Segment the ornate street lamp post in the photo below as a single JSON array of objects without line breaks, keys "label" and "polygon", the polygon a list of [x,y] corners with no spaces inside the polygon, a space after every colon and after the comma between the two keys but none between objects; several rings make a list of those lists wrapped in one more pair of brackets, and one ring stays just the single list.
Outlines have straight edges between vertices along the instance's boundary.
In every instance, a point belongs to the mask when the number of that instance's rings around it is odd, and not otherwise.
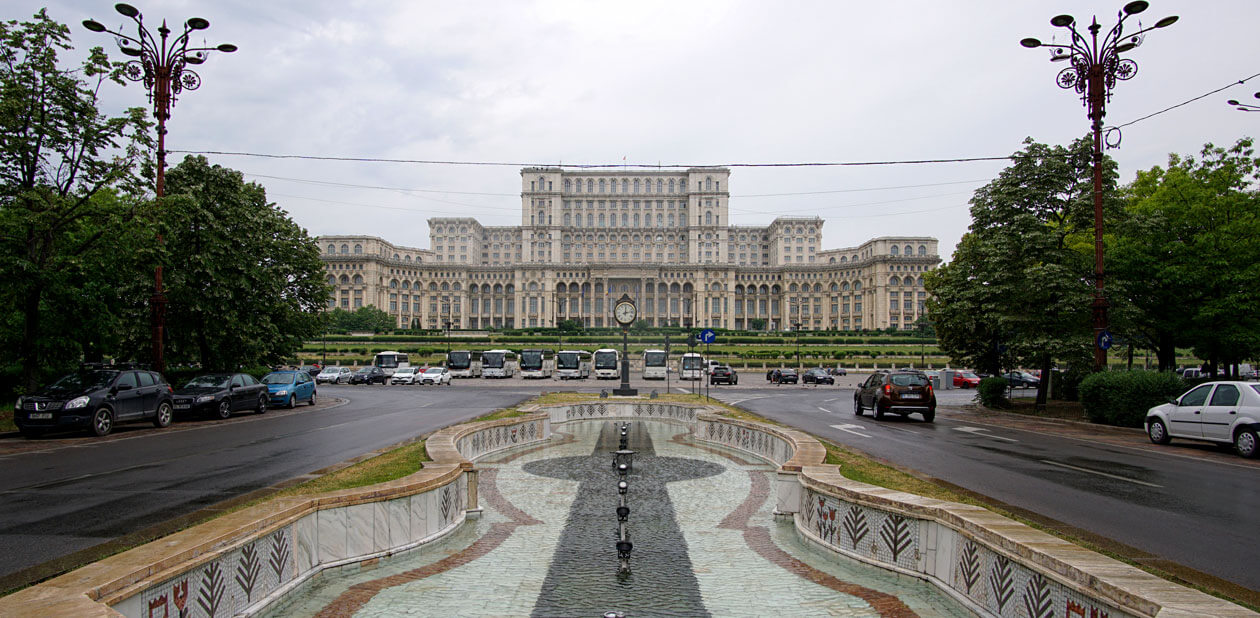
[{"label": "ornate street lamp post", "polygon": [[[142,81],[148,93],[157,123],[158,144],[157,155],[157,173],[155,193],[159,201],[164,196],[165,174],[165,125],[177,96],[184,90],[196,90],[201,82],[199,75],[186,66],[203,64],[210,51],[235,52],[238,46],[226,43],[213,47],[188,47],[190,33],[209,28],[209,21],[199,17],[189,18],[183,25],[183,32],[172,40],[168,40],[172,32],[164,21],[158,29],[159,40],[145,27],[141,12],[130,4],[120,3],[115,5],[116,11],[135,22],[137,35],[133,37],[109,29],[95,20],[84,20],[83,27],[94,32],[105,32],[114,36],[121,52],[136,59],[125,64],[124,76],[133,81]],[[152,345],[154,369],[164,372],[163,337],[166,300],[163,289],[161,264],[155,267],[155,292],[151,298],[152,320]],[[164,241],[159,233],[159,245]]]},{"label": "ornate street lamp post", "polygon": [[1024,38],[1020,44],[1028,48],[1045,47],[1051,49],[1051,62],[1070,61],[1071,65],[1058,73],[1056,80],[1061,89],[1074,89],[1080,94],[1090,119],[1093,136],[1093,173],[1095,267],[1095,292],[1091,307],[1093,312],[1095,370],[1104,370],[1110,339],[1107,312],[1109,306],[1104,294],[1102,185],[1103,120],[1107,103],[1117,80],[1129,80],[1137,73],[1137,63],[1130,59],[1121,59],[1120,55],[1140,45],[1146,33],[1153,29],[1166,27],[1177,21],[1177,16],[1164,17],[1149,28],[1142,28],[1131,34],[1124,34],[1125,19],[1147,10],[1149,3],[1143,0],[1136,0],[1125,5],[1118,15],[1118,22],[1100,42],[1099,38],[1100,26],[1095,17],[1088,29],[1088,37],[1077,30],[1075,19],[1069,15],[1060,15],[1051,19],[1051,25],[1069,30],[1070,42],[1066,44],[1044,43],[1035,38]]},{"label": "ornate street lamp post", "polygon": [[[1247,112],[1255,112],[1260,111],[1260,105],[1253,104],[1241,103],[1240,101],[1232,99],[1227,101],[1229,105],[1234,106],[1237,110]],[[1253,94],[1255,98],[1260,99],[1260,91]]]}]

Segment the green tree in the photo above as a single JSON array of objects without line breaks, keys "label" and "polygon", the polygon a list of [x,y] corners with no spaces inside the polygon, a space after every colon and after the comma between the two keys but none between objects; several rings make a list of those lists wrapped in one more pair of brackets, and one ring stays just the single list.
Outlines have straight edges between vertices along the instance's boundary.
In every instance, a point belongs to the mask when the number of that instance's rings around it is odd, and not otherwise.
[{"label": "green tree", "polygon": [[583,328],[582,323],[577,320],[570,319],[566,320],[559,321],[558,327],[562,332],[567,333],[580,332]]},{"label": "green tree", "polygon": [[[1090,353],[1090,314],[1093,210],[1092,199],[1091,145],[1088,139],[1076,140],[1070,147],[1048,146],[1028,139],[1012,165],[972,196],[972,223],[950,262],[925,278],[930,297],[928,309],[936,328],[940,347],[955,359],[994,374],[1009,363],[1036,366],[1044,372],[1038,391],[1038,403],[1045,401],[1049,373],[1055,358],[1086,363]],[[1104,173],[1105,208],[1113,213],[1120,208],[1114,194],[1116,176],[1113,162],[1105,158]]]},{"label": "green tree", "polygon": [[352,331],[377,333],[396,328],[394,318],[387,313],[371,305],[358,308],[353,312],[338,308],[330,312],[331,328],[341,331]]},{"label": "green tree", "polygon": [[1256,190],[1260,170],[1251,139],[1241,139],[1228,149],[1206,144],[1197,158],[1170,155],[1167,169],[1157,167],[1139,173],[1127,190],[1128,204],[1108,267],[1118,281],[1118,315],[1133,338],[1155,351],[1161,371],[1174,369],[1176,346],[1193,346],[1197,357],[1208,359],[1214,374],[1219,364],[1231,365],[1260,354],[1260,318],[1254,309],[1260,302],[1260,193]]},{"label": "green tree", "polygon": [[[0,279],[4,280],[3,302],[16,309],[19,332],[12,334],[21,366],[21,385],[26,391],[35,388],[41,366],[79,359],[83,351],[61,331],[51,330],[48,317],[62,315],[94,305],[75,327],[79,330],[114,326],[98,320],[108,309],[109,296],[89,297],[95,288],[73,288],[91,278],[87,267],[101,262],[92,254],[127,232],[140,207],[141,179],[136,173],[151,144],[144,110],[135,107],[119,117],[107,117],[98,110],[98,90],[105,81],[121,82],[120,67],[109,63],[101,48],[93,48],[79,67],[63,68],[57,56],[71,49],[68,27],[52,20],[43,9],[27,22],[0,22]],[[52,301],[78,301],[67,306]]]},{"label": "green tree", "polygon": [[762,331],[766,328],[767,320],[760,318],[753,318],[749,320],[749,330],[756,331]]},{"label": "green tree", "polygon": [[208,163],[204,156],[188,157],[166,175],[169,198],[163,200],[162,226],[165,231],[164,255],[169,299],[167,319],[170,356],[174,361],[199,362],[204,368],[220,370],[276,362],[290,356],[305,340],[320,336],[326,321],[323,310],[330,296],[316,243],[276,205],[268,203],[263,186],[244,182],[240,172]]}]

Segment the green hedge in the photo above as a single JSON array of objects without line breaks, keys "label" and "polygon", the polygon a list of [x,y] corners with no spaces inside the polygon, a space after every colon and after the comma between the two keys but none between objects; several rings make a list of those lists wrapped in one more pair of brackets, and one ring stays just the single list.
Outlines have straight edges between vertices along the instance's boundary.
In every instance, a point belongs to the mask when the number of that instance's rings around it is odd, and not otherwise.
[{"label": "green hedge", "polygon": [[997,377],[989,377],[981,380],[977,388],[977,396],[983,406],[991,408],[1003,408],[1008,407],[1010,402],[1007,397],[1007,392],[1009,385],[1007,378]]},{"label": "green hedge", "polygon": [[1108,371],[1091,374],[1081,381],[1079,388],[1080,398],[1086,417],[1096,423],[1129,427],[1142,427],[1147,411],[1152,407],[1166,402],[1167,398],[1177,396],[1185,390],[1185,384],[1180,377],[1172,373],[1144,371]]}]

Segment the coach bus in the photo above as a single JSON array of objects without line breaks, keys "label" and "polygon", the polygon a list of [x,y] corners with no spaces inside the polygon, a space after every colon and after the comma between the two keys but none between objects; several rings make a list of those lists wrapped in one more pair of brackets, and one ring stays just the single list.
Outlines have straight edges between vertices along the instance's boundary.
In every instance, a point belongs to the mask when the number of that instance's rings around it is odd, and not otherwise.
[{"label": "coach bus", "polygon": [[399,367],[410,367],[409,359],[407,354],[394,351],[385,351],[376,354],[373,361],[373,365],[382,369],[388,381]]},{"label": "coach bus", "polygon": [[704,376],[705,362],[702,356],[697,353],[687,353],[682,355],[680,362],[680,378],[684,380],[701,380]]},{"label": "coach bus", "polygon": [[620,377],[620,354],[618,350],[614,349],[598,349],[594,355],[594,366],[595,374],[597,379],[616,379]]},{"label": "coach bus", "polygon": [[447,356],[447,366],[453,378],[473,378],[481,376],[481,367],[480,362],[476,360],[473,352],[465,350],[450,351]]},{"label": "coach bus", "polygon": [[643,354],[644,365],[643,374],[643,379],[665,379],[667,372],[667,353],[663,350],[654,349],[652,350],[645,350]]},{"label": "coach bus", "polygon": [[532,349],[525,349],[520,354],[520,368],[522,378],[551,378],[554,361],[552,350]]},{"label": "coach bus", "polygon": [[509,350],[499,349],[482,352],[482,374],[484,378],[514,378],[518,364],[516,354]]},{"label": "coach bus", "polygon": [[591,372],[591,352],[576,350],[566,350],[558,352],[556,360],[556,375],[561,379],[585,379],[589,377]]}]

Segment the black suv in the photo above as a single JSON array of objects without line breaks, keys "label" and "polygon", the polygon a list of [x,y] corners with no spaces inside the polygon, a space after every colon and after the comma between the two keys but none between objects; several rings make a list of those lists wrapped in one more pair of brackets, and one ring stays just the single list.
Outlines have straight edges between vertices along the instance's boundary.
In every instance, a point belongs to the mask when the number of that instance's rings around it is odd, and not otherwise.
[{"label": "black suv", "polygon": [[104,436],[110,433],[116,422],[150,420],[158,427],[167,427],[172,421],[172,389],[159,373],[140,369],[86,368],[63,377],[32,395],[20,397],[15,407],[14,422],[24,436],[35,437],[47,431],[68,428],[87,427],[95,436]]},{"label": "black suv", "polygon": [[935,416],[936,400],[931,383],[924,373],[917,371],[879,371],[870,376],[855,392],[854,413],[861,416],[864,409],[873,409],[875,418],[881,420],[886,413],[897,413],[904,416],[913,413],[921,413],[925,422],[932,422]]},{"label": "black suv", "polygon": [[349,379],[349,384],[372,384],[374,383],[385,384],[388,377],[380,367],[374,366],[366,366],[357,370]]},{"label": "black suv", "polygon": [[710,374],[710,385],[721,383],[732,385],[738,385],[738,377],[736,372],[730,367],[726,365],[719,365],[713,367]]}]

